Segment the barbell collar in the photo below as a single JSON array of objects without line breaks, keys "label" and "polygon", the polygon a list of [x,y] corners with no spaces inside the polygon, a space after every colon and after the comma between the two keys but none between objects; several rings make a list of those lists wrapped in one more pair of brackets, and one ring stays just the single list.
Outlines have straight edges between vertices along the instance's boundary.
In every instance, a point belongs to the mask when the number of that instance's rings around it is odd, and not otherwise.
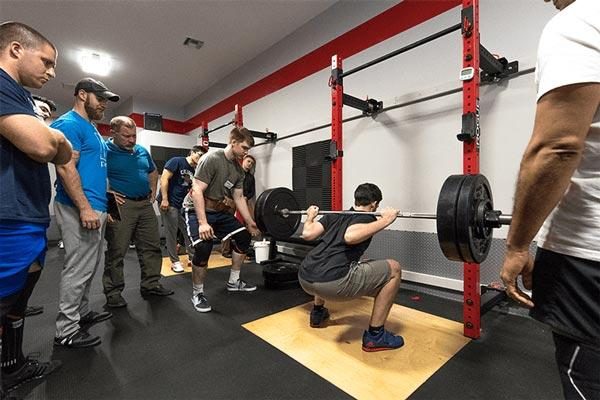
[{"label": "barbell collar", "polygon": [[486,227],[495,228],[499,228],[503,225],[510,225],[512,221],[512,215],[508,215],[504,214],[499,210],[490,210],[485,212],[484,219],[484,223]]}]

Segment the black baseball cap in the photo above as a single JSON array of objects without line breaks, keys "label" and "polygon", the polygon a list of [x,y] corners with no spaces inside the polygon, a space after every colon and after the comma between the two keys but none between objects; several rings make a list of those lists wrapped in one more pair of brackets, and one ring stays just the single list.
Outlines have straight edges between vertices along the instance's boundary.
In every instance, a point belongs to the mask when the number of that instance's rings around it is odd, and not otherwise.
[{"label": "black baseball cap", "polygon": [[92,78],[87,77],[80,80],[77,84],[75,88],[75,96],[81,90],[88,92],[94,93],[113,102],[119,102],[120,96],[112,92],[101,82]]}]

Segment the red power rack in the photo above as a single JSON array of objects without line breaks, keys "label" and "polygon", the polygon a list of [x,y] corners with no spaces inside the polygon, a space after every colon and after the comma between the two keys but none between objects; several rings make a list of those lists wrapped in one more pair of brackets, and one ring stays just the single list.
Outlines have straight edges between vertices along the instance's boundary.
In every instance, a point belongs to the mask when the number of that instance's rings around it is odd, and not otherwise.
[{"label": "red power rack", "polygon": [[[504,77],[517,71],[518,67],[516,62],[505,66],[496,61],[485,49],[480,47],[479,16],[479,0],[462,0],[461,23],[438,33],[345,73],[342,68],[342,59],[337,55],[332,56],[330,81],[332,110],[331,139],[335,151],[332,158],[331,175],[332,193],[331,210],[342,210],[343,168],[343,121],[342,110],[346,96],[343,89],[343,77],[442,36],[460,27],[463,41],[463,68],[461,72],[463,100],[462,130],[458,137],[463,143],[463,174],[479,174],[480,134],[479,91],[481,82],[480,75],[481,50],[486,57],[486,67],[490,68],[496,78]],[[464,283],[463,319],[465,336],[476,339],[480,337],[481,319],[481,293],[479,264],[465,263],[463,279]],[[357,104],[357,99],[348,96],[348,101]],[[367,108],[362,103],[363,111]]]}]

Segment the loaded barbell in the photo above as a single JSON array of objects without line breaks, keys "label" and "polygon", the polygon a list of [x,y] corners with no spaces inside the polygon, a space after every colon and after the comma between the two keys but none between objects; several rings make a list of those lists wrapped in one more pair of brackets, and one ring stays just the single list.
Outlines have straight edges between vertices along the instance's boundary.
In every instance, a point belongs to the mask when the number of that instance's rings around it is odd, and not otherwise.
[{"label": "loaded barbell", "polygon": [[[405,212],[398,212],[398,218],[436,219],[438,241],[445,257],[451,260],[473,263],[482,263],[487,256],[491,247],[493,229],[510,224],[513,217],[493,208],[493,199],[490,184],[485,176],[479,175],[452,175],[447,178],[442,187],[438,199],[436,214]],[[279,240],[286,240],[297,231],[301,218],[307,211],[301,209],[291,189],[281,187],[266,190],[258,198],[255,209],[255,219],[260,230]],[[338,211],[319,211],[319,214],[339,214],[343,215],[362,214],[380,215],[380,212]]]}]

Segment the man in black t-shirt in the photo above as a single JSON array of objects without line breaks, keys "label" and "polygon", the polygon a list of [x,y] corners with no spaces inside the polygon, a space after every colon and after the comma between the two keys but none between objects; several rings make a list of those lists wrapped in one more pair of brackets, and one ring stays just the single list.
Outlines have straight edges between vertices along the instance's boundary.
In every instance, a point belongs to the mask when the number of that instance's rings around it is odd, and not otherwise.
[{"label": "man in black t-shirt", "polygon": [[382,197],[380,189],[375,184],[365,183],[358,186],[354,193],[355,207],[349,210],[360,212],[355,214],[329,214],[315,222],[319,210],[317,206],[310,206],[307,211],[307,219],[303,228],[302,237],[306,240],[314,240],[320,237],[319,243],[308,254],[302,262],[299,272],[299,281],[305,291],[314,296],[314,306],[310,316],[310,326],[317,328],[330,316],[324,305],[325,300],[344,300],[366,296],[374,297],[374,304],[368,329],[364,332],[362,340],[362,350],[369,352],[396,349],[404,344],[403,338],[384,329],[384,325],[398,290],[401,279],[401,268],[396,260],[371,260],[359,261],[369,245],[373,236],[394,222],[398,214],[397,210],[390,208],[382,210],[380,219],[366,213],[361,216],[361,212],[376,212]]}]

